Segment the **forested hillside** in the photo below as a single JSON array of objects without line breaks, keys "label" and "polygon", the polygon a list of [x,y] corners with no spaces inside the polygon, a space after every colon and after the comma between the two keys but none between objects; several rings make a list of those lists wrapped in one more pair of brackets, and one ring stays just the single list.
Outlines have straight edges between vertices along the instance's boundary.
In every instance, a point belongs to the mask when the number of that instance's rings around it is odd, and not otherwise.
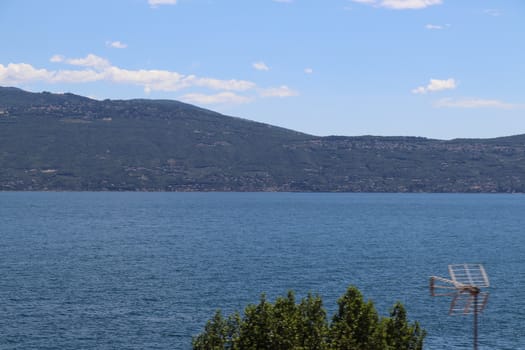
[{"label": "forested hillside", "polygon": [[525,192],[525,135],[490,139],[462,139],[446,141],[414,137],[347,137],[341,136],[319,137],[243,119],[230,117],[176,101],[166,100],[109,100],[99,101],[71,94],[32,93],[14,88],[0,88],[0,190],[149,191],[328,191],[351,192]]}]

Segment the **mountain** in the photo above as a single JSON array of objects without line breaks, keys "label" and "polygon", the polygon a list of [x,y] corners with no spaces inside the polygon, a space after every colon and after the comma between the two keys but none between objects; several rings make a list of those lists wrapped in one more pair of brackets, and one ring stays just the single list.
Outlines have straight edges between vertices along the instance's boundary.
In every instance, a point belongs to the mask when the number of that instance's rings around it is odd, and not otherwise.
[{"label": "mountain", "polygon": [[231,117],[184,103],[168,100],[95,100],[73,94],[31,93],[15,88],[0,87],[0,190],[145,191],[311,191],[370,192],[525,192],[525,135],[488,139],[459,139],[446,141],[415,137],[336,136],[319,137],[244,119]]}]

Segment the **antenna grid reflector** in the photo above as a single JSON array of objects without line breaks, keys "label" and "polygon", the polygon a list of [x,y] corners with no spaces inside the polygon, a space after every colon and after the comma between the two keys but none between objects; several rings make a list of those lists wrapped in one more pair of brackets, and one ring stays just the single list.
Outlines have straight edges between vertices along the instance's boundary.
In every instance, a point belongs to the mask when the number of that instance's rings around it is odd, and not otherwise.
[{"label": "antenna grid reflector", "polygon": [[489,287],[489,282],[488,277],[482,265],[480,264],[454,264],[448,266],[449,272],[452,280],[456,285],[463,286],[470,286],[482,288],[483,287]]}]

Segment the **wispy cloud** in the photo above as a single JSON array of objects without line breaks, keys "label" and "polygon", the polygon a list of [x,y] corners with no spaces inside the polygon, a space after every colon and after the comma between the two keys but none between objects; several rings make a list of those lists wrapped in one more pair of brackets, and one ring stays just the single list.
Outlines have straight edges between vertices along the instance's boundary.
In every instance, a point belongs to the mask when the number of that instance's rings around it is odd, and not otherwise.
[{"label": "wispy cloud", "polygon": [[253,98],[236,94],[232,92],[221,92],[221,93],[209,95],[205,94],[195,93],[186,94],[178,98],[185,102],[195,104],[205,105],[228,104],[242,104],[252,102]]},{"label": "wispy cloud", "polygon": [[425,28],[429,30],[441,30],[446,29],[452,26],[451,25],[451,24],[440,25],[428,24],[424,26],[426,27]]},{"label": "wispy cloud", "polygon": [[152,7],[154,8],[159,6],[162,5],[175,5],[177,4],[177,0],[148,0],[148,4]]},{"label": "wispy cloud", "polygon": [[488,15],[498,17],[496,16],[500,16],[502,14],[500,10],[496,9],[485,9],[483,12]]},{"label": "wispy cloud", "polygon": [[304,73],[308,74],[312,74],[313,73],[313,69],[311,68],[305,68],[304,71]]},{"label": "wispy cloud", "polygon": [[292,0],[273,0],[273,2],[284,3],[291,3],[294,1]]},{"label": "wispy cloud", "polygon": [[88,67],[92,67],[100,69],[110,66],[110,62],[107,60],[93,54],[88,54],[86,57],[82,58],[68,59],[61,55],[56,54],[50,58],[50,62],[55,63],[65,63],[70,65]]},{"label": "wispy cloud", "polygon": [[[184,96],[187,101],[191,99],[201,104],[224,103],[247,103],[253,101],[257,97],[281,97],[296,96],[298,93],[284,85],[280,87],[259,88],[256,83],[247,80],[233,79],[228,80],[182,74],[177,72],[165,70],[130,70],[113,65],[106,59],[93,54],[90,54],[82,58],[67,58],[61,55],[54,55],[49,60],[54,63],[78,67],[77,69],[60,69],[56,70],[40,69],[26,63],[11,63],[7,65],[0,64],[0,85],[14,85],[35,82],[54,83],[73,83],[106,82],[118,84],[141,86],[147,94],[153,91],[162,91],[167,92],[195,88],[212,90],[221,92],[214,94],[188,94]],[[245,96],[235,93],[243,91]]]},{"label": "wispy cloud", "polygon": [[263,97],[287,97],[298,96],[299,94],[298,92],[292,89],[285,85],[275,88],[271,88],[261,89],[260,92],[260,96]]},{"label": "wispy cloud", "polygon": [[61,70],[54,72],[47,72],[48,76],[47,78],[41,80],[53,83],[86,83],[100,81],[105,79],[104,74],[95,70],[89,69],[84,70]]},{"label": "wispy cloud", "polygon": [[425,94],[428,92],[433,92],[445,90],[453,89],[457,86],[456,85],[455,79],[451,78],[444,80],[434,79],[430,79],[429,85],[425,86],[420,86],[412,90],[412,93],[417,94]]},{"label": "wispy cloud", "polygon": [[50,58],[50,62],[56,63],[63,62],[65,58],[61,55],[54,55]]},{"label": "wispy cloud", "polygon": [[493,99],[467,98],[456,99],[450,98],[443,98],[434,103],[434,106],[438,108],[448,107],[449,108],[467,108],[471,109],[476,108],[485,108],[508,109],[523,108],[523,105],[508,103],[499,100]]},{"label": "wispy cloud", "polygon": [[269,71],[269,68],[264,62],[260,61],[258,62],[254,62],[252,65],[253,68],[260,71]]},{"label": "wispy cloud", "polygon": [[370,5],[375,7],[379,7],[397,10],[416,9],[421,9],[432,6],[442,4],[444,0],[352,0],[353,2],[363,4]]},{"label": "wispy cloud", "polygon": [[[93,54],[88,54],[87,56],[83,58],[65,59],[62,61],[70,65],[86,67],[92,67],[100,69],[103,69],[111,66],[110,62],[108,60]],[[52,58],[55,57],[54,55]]]},{"label": "wispy cloud", "polygon": [[198,77],[194,75],[186,75],[171,71],[163,70],[128,70],[112,65],[108,60],[90,53],[86,57],[69,59],[59,55],[54,55],[50,60],[56,63],[62,63],[74,66],[84,67],[86,69],[74,70],[61,69],[57,70],[38,69],[29,64],[23,63],[11,63],[6,66],[0,64],[0,83],[10,84],[39,81],[51,83],[80,83],[96,81],[102,81],[143,86],[146,91],[176,91],[191,87],[200,87],[215,90],[244,91],[256,88],[256,84],[250,81],[233,79],[225,80],[206,77]]},{"label": "wispy cloud", "polygon": [[122,49],[127,48],[128,45],[123,43],[119,41],[106,41],[106,46],[112,48]]},{"label": "wispy cloud", "polygon": [[426,26],[425,24],[425,28],[429,30],[439,30],[444,29],[444,27],[440,25],[427,24]]}]

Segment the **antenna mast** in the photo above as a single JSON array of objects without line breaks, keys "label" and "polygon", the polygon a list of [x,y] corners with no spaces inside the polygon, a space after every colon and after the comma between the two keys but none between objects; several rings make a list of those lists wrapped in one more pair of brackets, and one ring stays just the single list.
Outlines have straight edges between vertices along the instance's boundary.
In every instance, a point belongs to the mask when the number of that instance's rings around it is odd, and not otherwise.
[{"label": "antenna mast", "polygon": [[430,290],[432,296],[453,296],[449,311],[449,315],[460,314],[473,314],[473,346],[474,350],[478,350],[478,313],[482,312],[486,305],[488,300],[488,292],[482,292],[480,288],[487,288],[490,286],[488,277],[482,265],[480,264],[454,264],[448,266],[450,279],[434,276],[430,277]]}]

